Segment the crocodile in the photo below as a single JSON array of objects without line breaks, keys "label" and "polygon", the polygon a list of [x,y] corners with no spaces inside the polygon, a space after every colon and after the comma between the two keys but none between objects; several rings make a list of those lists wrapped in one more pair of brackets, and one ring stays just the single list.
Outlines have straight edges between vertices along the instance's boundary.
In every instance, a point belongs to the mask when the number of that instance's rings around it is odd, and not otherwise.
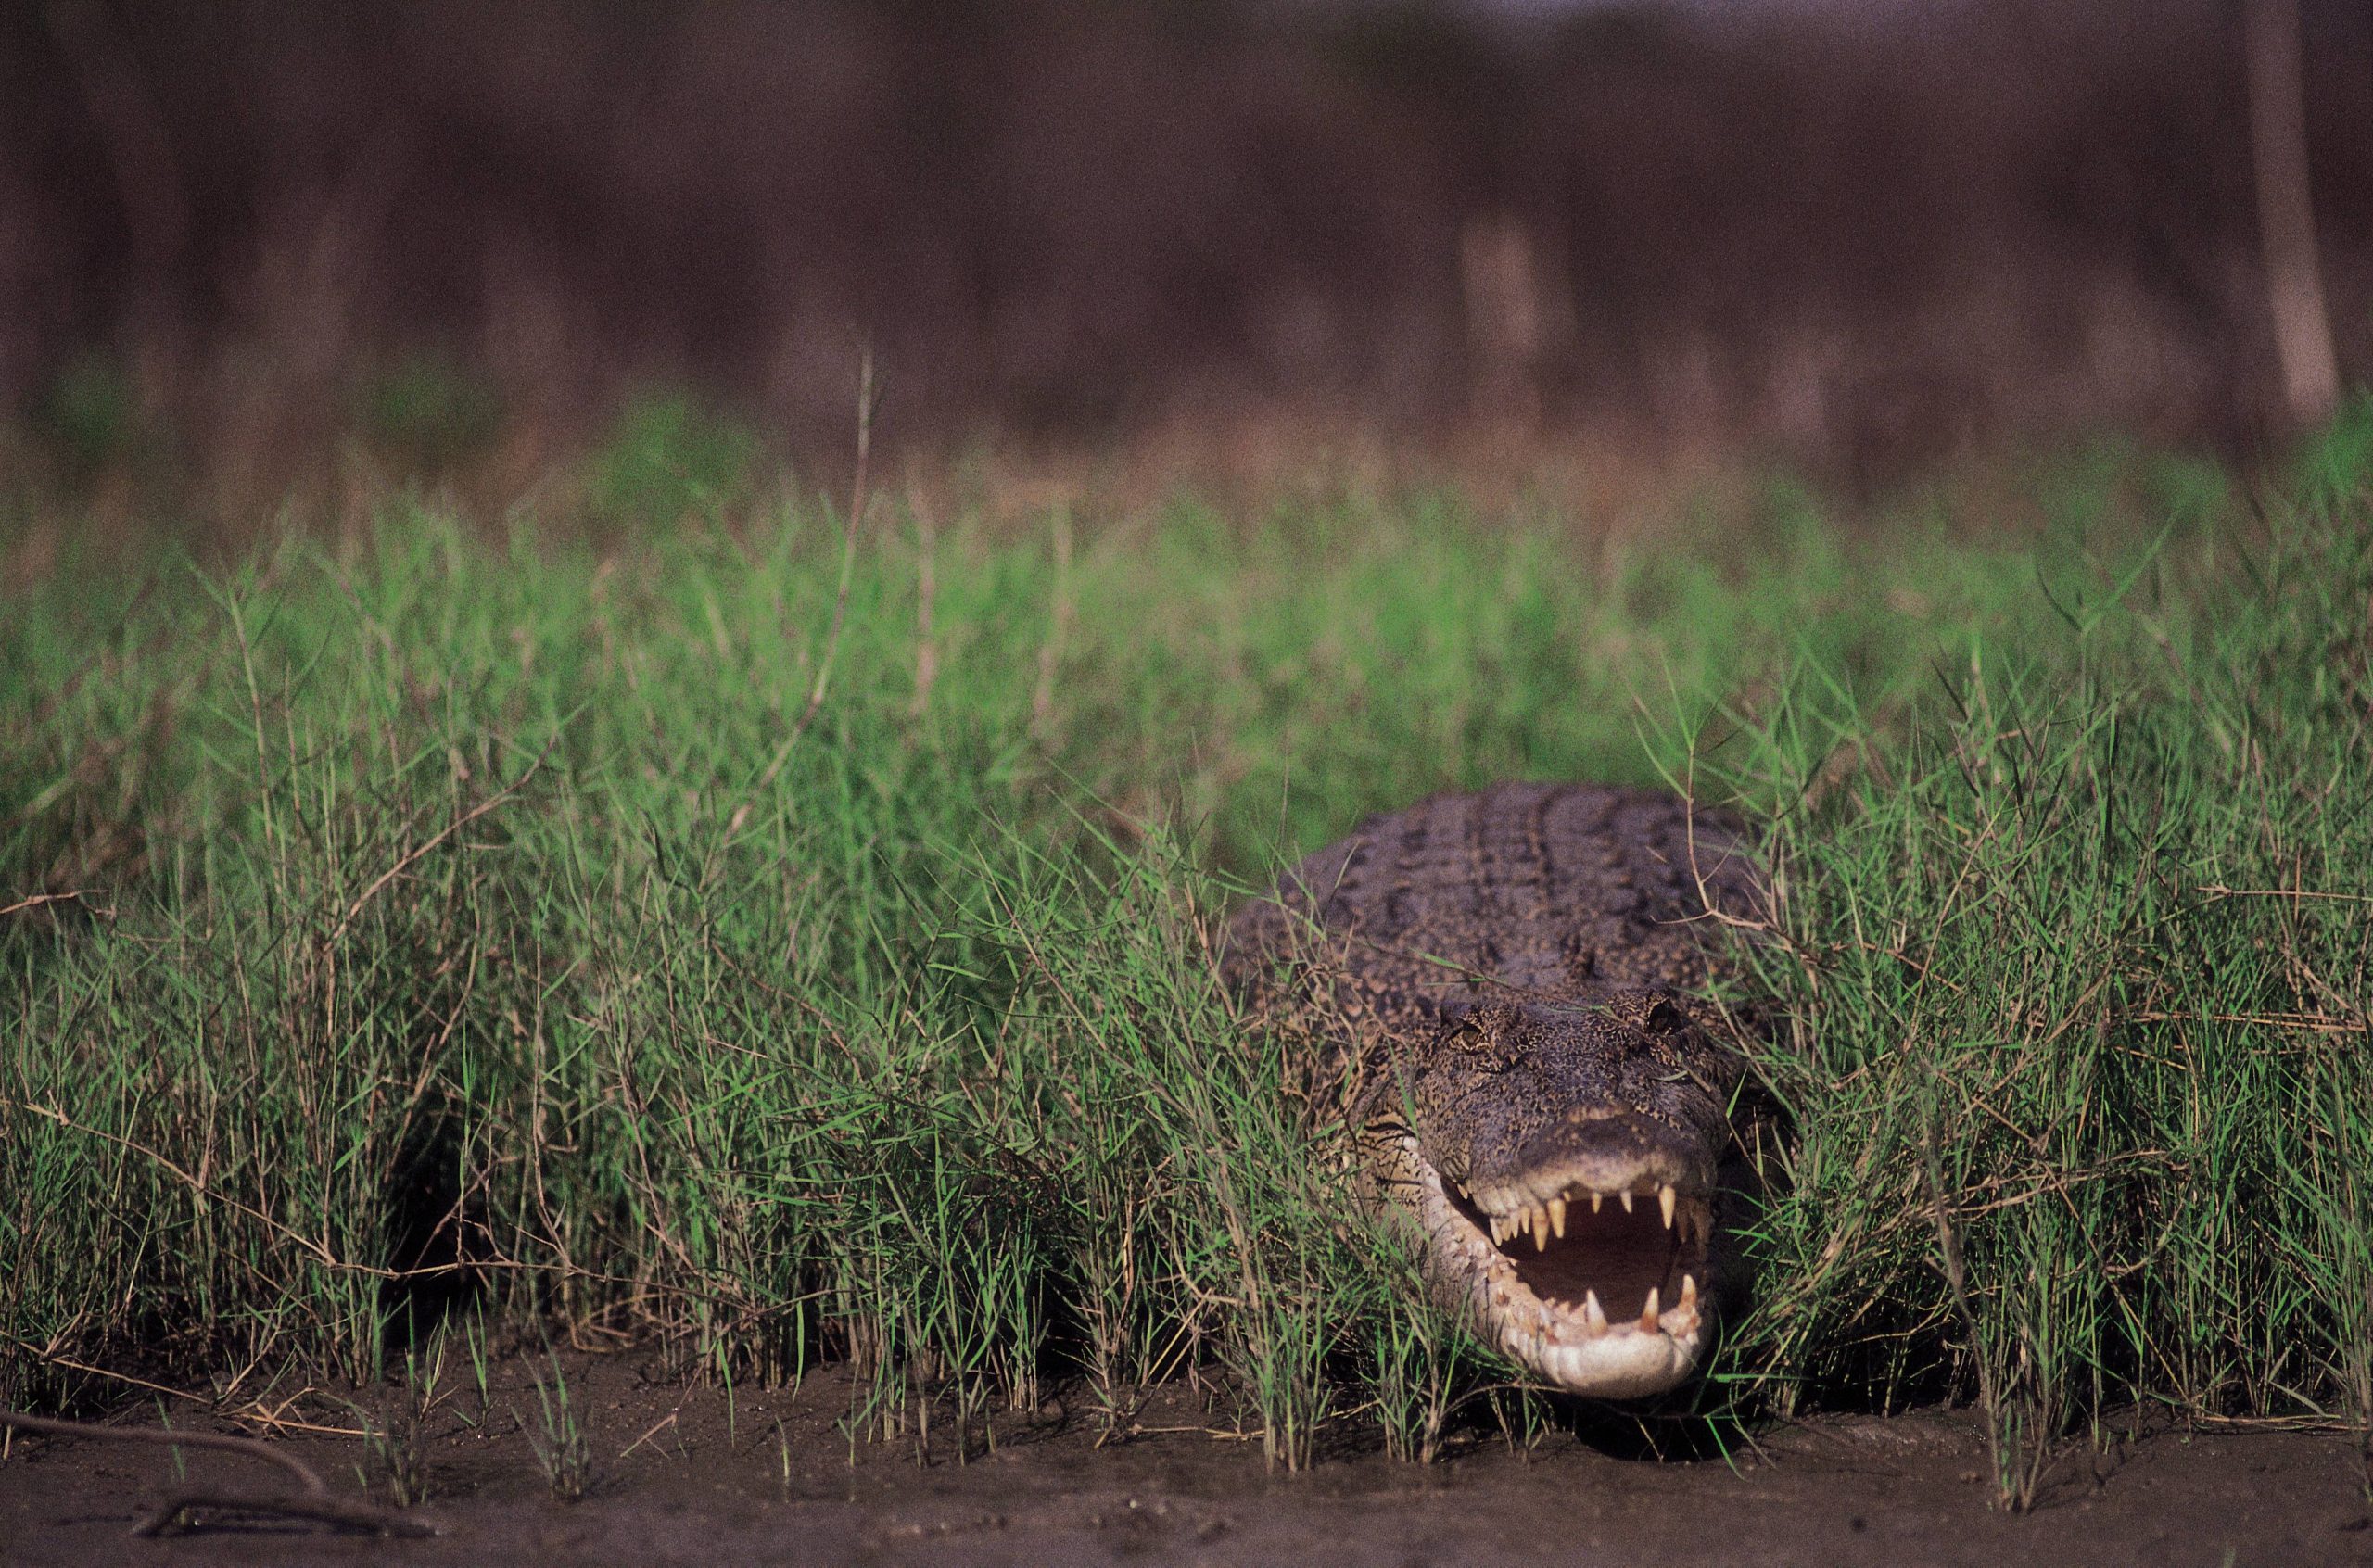
[{"label": "crocodile", "polygon": [[1738,826],[1668,792],[1511,783],[1478,793],[1439,796],[1367,822],[1305,861],[1228,922],[1220,973],[1260,1033],[1286,1043],[1310,1102],[1348,1118],[1370,1189],[1417,1222],[1433,1288],[1513,1359],[1555,1388],[1609,1399],[1653,1397],[1690,1379],[1710,1343],[1717,1301],[1735,1280],[1722,1209],[1737,1188],[1755,1102],[1741,1044],[1756,1016],[1714,995],[1737,977],[1713,913],[1752,917],[1762,890]]}]

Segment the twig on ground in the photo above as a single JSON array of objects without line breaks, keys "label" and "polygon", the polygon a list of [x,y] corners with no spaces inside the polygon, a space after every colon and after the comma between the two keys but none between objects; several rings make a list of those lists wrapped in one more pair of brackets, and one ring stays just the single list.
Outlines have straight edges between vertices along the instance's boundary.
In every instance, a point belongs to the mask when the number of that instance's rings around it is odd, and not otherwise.
[{"label": "twig on ground", "polygon": [[159,1444],[173,1447],[209,1448],[240,1454],[280,1468],[297,1479],[309,1495],[326,1495],[327,1487],[312,1467],[256,1439],[218,1434],[180,1431],[169,1428],[113,1427],[95,1423],[33,1416],[0,1408],[0,1425],[42,1435]]},{"label": "twig on ground", "polygon": [[155,1538],[187,1534],[197,1528],[187,1516],[199,1509],[224,1513],[307,1520],[394,1537],[428,1538],[438,1534],[434,1524],[371,1505],[330,1497],[304,1496],[260,1498],[208,1490],[180,1492],[167,1498],[132,1532],[136,1536]]},{"label": "twig on ground", "polygon": [[391,1536],[424,1537],[437,1533],[429,1524],[331,1496],[320,1474],[302,1461],[251,1437],[164,1428],[121,1427],[42,1417],[0,1408],[0,1426],[44,1435],[215,1449],[238,1454],[276,1467],[294,1478],[301,1489],[298,1494],[277,1497],[254,1497],[209,1489],[186,1489],[171,1495],[134,1529],[135,1536],[155,1536],[181,1533],[190,1527],[185,1516],[197,1510],[312,1520]]}]

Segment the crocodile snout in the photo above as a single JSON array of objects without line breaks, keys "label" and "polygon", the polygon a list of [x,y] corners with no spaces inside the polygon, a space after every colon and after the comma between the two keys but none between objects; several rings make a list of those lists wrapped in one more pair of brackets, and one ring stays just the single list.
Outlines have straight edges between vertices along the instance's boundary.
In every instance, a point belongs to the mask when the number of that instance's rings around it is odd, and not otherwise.
[{"label": "crocodile snout", "polygon": [[1562,1185],[1580,1185],[1603,1192],[1667,1184],[1700,1190],[1711,1184],[1714,1174],[1711,1152],[1699,1146],[1702,1141],[1681,1133],[1667,1122],[1617,1107],[1587,1104],[1569,1106],[1559,1119],[1520,1146],[1516,1163],[1523,1171],[1542,1173]]}]

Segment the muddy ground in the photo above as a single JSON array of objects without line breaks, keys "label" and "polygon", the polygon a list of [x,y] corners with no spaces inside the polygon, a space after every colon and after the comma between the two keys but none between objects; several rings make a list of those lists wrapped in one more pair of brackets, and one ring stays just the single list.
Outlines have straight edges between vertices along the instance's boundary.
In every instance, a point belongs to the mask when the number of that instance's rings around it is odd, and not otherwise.
[{"label": "muddy ground", "polygon": [[[406,1564],[1139,1562],[1345,1564],[1594,1562],[1713,1568],[1754,1564],[2373,1564],[2373,1512],[2366,1459],[2354,1439],[2298,1433],[2202,1434],[2165,1429],[2098,1453],[2082,1445],[2062,1459],[2038,1509],[2016,1517],[1988,1508],[1984,1439],[1964,1414],[1826,1418],[1757,1435],[1754,1449],[1722,1457],[1656,1458],[1621,1423],[1550,1430],[1525,1452],[1494,1435],[1469,1435],[1434,1467],[1392,1463],[1376,1452],[1338,1452],[1305,1475],[1272,1475],[1225,1414],[1181,1390],[1147,1406],[1128,1441],[1098,1446],[1098,1422],[1079,1408],[1000,1419],[992,1451],[976,1430],[963,1461],[945,1420],[923,1452],[913,1437],[851,1447],[847,1381],[820,1374],[795,1392],[691,1388],[626,1354],[570,1365],[570,1407],[583,1418],[594,1477],[582,1501],[556,1501],[528,1438],[543,1421],[524,1365],[495,1367],[484,1404],[468,1372],[422,1426],[428,1498],[409,1511],[441,1532],[430,1540],[381,1540],[280,1523],[210,1527],[171,1540],[132,1540],[128,1531],[174,1480],[174,1452],[156,1447],[17,1437],[0,1469],[0,1561],[6,1563]],[[366,1445],[349,1437],[287,1438],[345,1496],[365,1496]],[[186,1452],[186,1482],[272,1491],[276,1473],[234,1454]],[[338,1406],[319,1396],[288,1408],[325,1425],[340,1423]],[[153,1405],[119,1419],[154,1423]]]}]

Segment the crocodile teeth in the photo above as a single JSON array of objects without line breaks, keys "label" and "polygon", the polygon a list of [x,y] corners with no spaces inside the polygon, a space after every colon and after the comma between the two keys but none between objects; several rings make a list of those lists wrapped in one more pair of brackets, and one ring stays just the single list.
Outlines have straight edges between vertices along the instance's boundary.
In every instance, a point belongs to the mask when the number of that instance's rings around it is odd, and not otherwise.
[{"label": "crocodile teeth", "polygon": [[1567,1200],[1562,1197],[1551,1199],[1546,1207],[1551,1228],[1556,1237],[1563,1238],[1566,1233],[1567,1212]]},{"label": "crocodile teeth", "polygon": [[1550,1216],[1542,1208],[1535,1208],[1529,1212],[1528,1220],[1533,1238],[1536,1253],[1545,1251],[1550,1233]]},{"label": "crocodile teeth", "polygon": [[1685,1309],[1694,1308],[1696,1298],[1697,1291],[1693,1275],[1683,1274],[1681,1296],[1681,1306]]},{"label": "crocodile teeth", "polygon": [[1586,1334],[1593,1337],[1605,1334],[1610,1328],[1604,1309],[1593,1289],[1586,1293],[1583,1309]]},{"label": "crocodile teeth", "polygon": [[1628,1214],[1633,1212],[1633,1195],[1631,1190],[1625,1189],[1618,1195],[1624,1210]]},{"label": "crocodile teeth", "polygon": [[1643,1333],[1655,1333],[1659,1331],[1659,1297],[1657,1288],[1652,1287],[1647,1295],[1644,1309],[1638,1321],[1638,1329]]},{"label": "crocodile teeth", "polygon": [[1669,1183],[1661,1186],[1659,1190],[1659,1200],[1664,1228],[1669,1230],[1673,1227],[1677,1205],[1677,1195],[1674,1187]]},{"label": "crocodile teeth", "polygon": [[1590,1195],[1592,1209],[1594,1215],[1600,1211],[1604,1198],[1604,1194],[1593,1190]]}]

